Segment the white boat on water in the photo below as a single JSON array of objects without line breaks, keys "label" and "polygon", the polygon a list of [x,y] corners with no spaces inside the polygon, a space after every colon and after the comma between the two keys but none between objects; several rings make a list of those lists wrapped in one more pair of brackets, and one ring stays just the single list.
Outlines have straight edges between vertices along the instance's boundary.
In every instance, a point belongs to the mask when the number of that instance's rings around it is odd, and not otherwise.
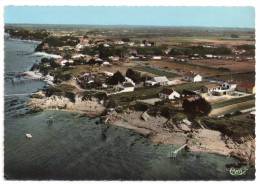
[{"label": "white boat on water", "polygon": [[32,137],[32,135],[30,134],[25,134],[26,138],[31,139]]}]

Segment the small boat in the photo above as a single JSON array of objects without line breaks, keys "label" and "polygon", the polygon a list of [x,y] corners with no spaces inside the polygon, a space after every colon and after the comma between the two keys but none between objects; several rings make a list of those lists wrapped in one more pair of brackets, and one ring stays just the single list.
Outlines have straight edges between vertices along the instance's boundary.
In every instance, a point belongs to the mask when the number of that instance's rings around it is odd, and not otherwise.
[{"label": "small boat", "polygon": [[25,134],[26,138],[31,139],[32,137],[32,135],[30,134]]}]

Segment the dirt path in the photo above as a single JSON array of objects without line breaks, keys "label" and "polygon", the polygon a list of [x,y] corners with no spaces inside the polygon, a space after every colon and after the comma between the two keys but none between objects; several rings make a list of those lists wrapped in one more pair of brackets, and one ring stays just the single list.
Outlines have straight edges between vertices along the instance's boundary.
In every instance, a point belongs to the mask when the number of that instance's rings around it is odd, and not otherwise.
[{"label": "dirt path", "polygon": [[251,100],[244,102],[240,103],[232,104],[234,105],[229,105],[224,107],[213,109],[209,115],[211,117],[220,115],[225,114],[229,112],[230,112],[234,111],[233,112],[237,110],[249,108],[249,106],[254,106],[255,104],[255,100]]}]

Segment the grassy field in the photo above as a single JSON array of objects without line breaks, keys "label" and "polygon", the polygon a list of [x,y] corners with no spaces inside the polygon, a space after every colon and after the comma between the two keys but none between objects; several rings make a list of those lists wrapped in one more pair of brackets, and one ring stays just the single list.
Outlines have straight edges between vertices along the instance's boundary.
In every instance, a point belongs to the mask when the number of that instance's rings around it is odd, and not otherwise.
[{"label": "grassy field", "polygon": [[162,70],[164,69],[159,69],[148,66],[137,66],[132,68],[135,70],[139,70],[137,71],[145,72],[160,76],[165,76],[169,78],[177,77],[178,75],[175,73],[170,71]]},{"label": "grassy field", "polygon": [[232,80],[238,83],[248,82],[255,83],[255,72],[247,72],[243,73],[237,73],[230,75],[232,74],[228,74],[216,76],[216,78],[218,78],[222,80]]},{"label": "grassy field", "polygon": [[248,101],[253,100],[255,99],[255,95],[249,95],[251,96],[247,96],[239,98],[235,98],[230,100],[219,102],[212,104],[212,108],[214,109],[221,108],[225,106],[236,104]]},{"label": "grassy field", "polygon": [[220,75],[228,74],[229,72],[219,69],[208,66],[201,66],[194,64],[186,62],[171,61],[167,61],[163,60],[165,61],[153,61],[149,62],[149,66],[150,64],[152,67],[163,68],[168,67],[168,68],[182,71],[187,72],[193,71],[193,72],[201,74],[204,77],[206,77]]},{"label": "grassy field", "polygon": [[227,117],[218,119],[208,118],[204,119],[203,122],[208,128],[220,131],[221,132],[225,135],[230,136],[234,140],[238,140],[242,137],[246,137],[248,136],[255,137],[255,123],[253,123],[251,119],[249,119],[237,120],[234,115],[234,117]]}]

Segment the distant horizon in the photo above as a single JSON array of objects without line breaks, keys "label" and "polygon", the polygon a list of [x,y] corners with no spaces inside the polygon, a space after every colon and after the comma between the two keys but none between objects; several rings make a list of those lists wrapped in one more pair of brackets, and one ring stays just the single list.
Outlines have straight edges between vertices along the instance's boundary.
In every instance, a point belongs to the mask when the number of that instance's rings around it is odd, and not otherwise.
[{"label": "distant horizon", "polygon": [[194,6],[180,7],[140,7],[114,6],[110,7],[96,6],[6,6],[4,14],[4,20],[5,24],[22,24],[55,25],[73,25],[106,26],[136,26],[171,27],[203,27],[226,28],[255,28],[255,9],[252,7],[198,7]]},{"label": "distant horizon", "polygon": [[108,25],[102,24],[104,25],[98,24],[63,24],[51,23],[47,24],[35,23],[3,23],[6,25],[23,26],[21,25],[35,26],[39,25],[42,26],[46,25],[47,26],[82,26],[103,27],[156,27],[161,28],[159,27],[166,28],[210,28],[215,29],[213,28],[220,29],[250,29],[254,30],[256,28],[254,27],[225,27],[201,26],[173,26],[155,25],[132,25],[124,24],[112,25]]}]

